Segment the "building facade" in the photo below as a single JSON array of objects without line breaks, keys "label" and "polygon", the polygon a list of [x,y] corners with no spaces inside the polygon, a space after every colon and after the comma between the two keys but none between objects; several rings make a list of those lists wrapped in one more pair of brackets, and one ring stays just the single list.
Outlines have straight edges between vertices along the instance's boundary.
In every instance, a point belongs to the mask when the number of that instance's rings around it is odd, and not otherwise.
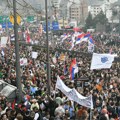
[{"label": "building facade", "polygon": [[72,4],[69,9],[69,14],[71,15],[69,15],[71,20],[77,20],[78,21],[79,20],[80,22],[80,5]]},{"label": "building facade", "polygon": [[95,17],[98,13],[99,15],[100,11],[103,11],[106,16],[110,22],[112,15],[112,11],[113,7],[112,9],[112,4],[116,2],[117,1],[119,0],[90,0],[89,4],[88,11],[91,12],[92,16]]},{"label": "building facade", "polygon": [[69,9],[69,16],[71,20],[76,20],[79,25],[84,25],[85,23],[85,21],[88,15],[88,4],[86,0],[82,0],[78,3],[80,4],[72,4]]},{"label": "building facade", "polygon": [[102,9],[101,8],[99,5],[95,5],[93,6],[89,6],[88,9],[90,10],[88,10],[92,15],[93,18],[98,14],[100,13]]},{"label": "building facade", "polygon": [[85,21],[88,15],[88,4],[87,0],[81,0],[80,5],[80,21],[81,25],[84,25],[85,23]]}]

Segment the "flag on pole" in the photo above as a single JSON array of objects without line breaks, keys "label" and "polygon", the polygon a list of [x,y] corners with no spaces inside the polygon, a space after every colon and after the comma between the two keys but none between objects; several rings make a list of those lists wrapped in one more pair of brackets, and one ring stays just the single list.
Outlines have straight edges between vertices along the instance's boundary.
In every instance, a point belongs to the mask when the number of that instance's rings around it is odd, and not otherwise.
[{"label": "flag on pole", "polygon": [[91,36],[90,33],[86,33],[88,34],[84,34],[84,38],[81,39],[81,43],[83,40],[84,42],[88,42],[89,37]]},{"label": "flag on pole", "polygon": [[94,42],[92,36],[90,36],[88,42],[88,51],[89,53],[93,53],[94,51]]},{"label": "flag on pole", "polygon": [[71,50],[69,51],[73,50],[74,46],[74,41],[71,41],[71,44],[69,45],[71,45],[69,50]]},{"label": "flag on pole", "polygon": [[90,67],[91,70],[96,69],[101,69],[110,68],[112,65],[113,60],[114,62],[114,57],[118,55],[105,54],[101,54],[93,53],[91,65],[91,69]]},{"label": "flag on pole", "polygon": [[74,80],[76,72],[77,74],[78,72],[78,66],[76,60],[76,58],[74,58],[71,63],[69,71],[70,71],[70,79],[73,80]]},{"label": "flag on pole", "polygon": [[89,41],[91,44],[95,44],[94,43],[92,36],[89,37]]},{"label": "flag on pole", "polygon": [[82,38],[83,39],[85,34],[83,33],[80,34],[80,36],[79,34],[75,43],[76,44],[78,44],[82,42]]}]

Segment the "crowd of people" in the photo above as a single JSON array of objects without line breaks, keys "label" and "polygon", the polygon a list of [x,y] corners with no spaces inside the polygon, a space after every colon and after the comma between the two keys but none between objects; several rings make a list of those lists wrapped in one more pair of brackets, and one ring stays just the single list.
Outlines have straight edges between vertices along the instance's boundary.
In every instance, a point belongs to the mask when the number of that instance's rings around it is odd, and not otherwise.
[{"label": "crowd of people", "polygon": [[[21,99],[22,97],[22,102],[17,102],[17,95],[14,100],[10,101],[4,94],[0,94],[0,120],[90,120],[119,120],[120,116],[120,89],[119,85],[120,81],[120,61],[115,61],[110,69],[90,70],[91,59],[91,55],[87,51],[87,44],[83,47],[80,45],[74,48],[74,55],[71,50],[71,52],[56,51],[53,46],[52,43],[50,44],[51,50],[49,55],[50,59],[51,84],[50,88],[51,92],[50,95],[48,94],[47,73],[46,48],[41,48],[37,49],[34,45],[34,47],[30,46],[20,45],[20,58],[27,58],[27,64],[20,66],[21,80],[22,94]],[[16,87],[16,67],[15,65],[16,61],[15,50],[15,46],[11,40],[10,44],[7,44],[5,48],[1,48],[0,61],[0,78],[4,81]],[[120,40],[119,36],[92,33],[93,38],[95,42],[95,53],[106,53],[117,54],[118,58],[120,57]],[[56,83],[57,79],[58,74],[65,84],[71,88],[76,88],[78,92],[84,96],[88,96],[92,93],[94,109],[91,110],[74,102],[69,100],[63,93],[55,88]],[[76,59],[78,65],[79,71],[76,75],[74,81],[70,80],[69,75],[69,69],[71,62],[73,58],[77,58]],[[31,38],[31,43],[34,44],[45,45],[45,40],[41,39],[42,37],[37,34],[33,34]],[[66,50],[67,41],[65,41],[61,44],[58,43],[61,41],[56,39],[54,46],[59,49],[60,48]],[[36,59],[32,58],[32,51],[38,52],[38,55]],[[77,80],[82,78],[87,79],[87,82],[79,81],[80,85],[77,84]],[[64,72],[64,67],[68,68],[67,69],[67,73]],[[77,53],[78,50],[81,53]],[[85,44],[84,42],[80,44]],[[55,60],[52,59],[55,58]]]}]

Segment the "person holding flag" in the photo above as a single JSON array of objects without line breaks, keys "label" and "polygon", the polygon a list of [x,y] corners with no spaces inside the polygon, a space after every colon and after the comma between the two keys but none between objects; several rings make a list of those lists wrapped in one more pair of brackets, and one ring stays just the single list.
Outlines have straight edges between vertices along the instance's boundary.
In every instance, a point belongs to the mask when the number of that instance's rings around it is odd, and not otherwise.
[{"label": "person holding flag", "polygon": [[70,79],[73,80],[74,80],[76,72],[77,74],[78,72],[78,68],[76,60],[76,59],[75,57],[72,61],[69,69],[70,73]]}]

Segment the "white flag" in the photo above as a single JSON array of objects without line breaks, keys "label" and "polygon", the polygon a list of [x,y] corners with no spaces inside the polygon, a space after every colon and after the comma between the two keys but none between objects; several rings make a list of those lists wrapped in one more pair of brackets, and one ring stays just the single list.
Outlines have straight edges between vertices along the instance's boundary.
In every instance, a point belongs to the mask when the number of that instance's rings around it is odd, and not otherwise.
[{"label": "white flag", "polygon": [[38,56],[38,52],[32,52],[32,58],[36,59]]},{"label": "white flag", "polygon": [[78,93],[75,88],[71,89],[64,84],[62,80],[61,80],[59,76],[57,76],[56,88],[58,89],[65,94],[68,98],[68,99],[78,103],[79,104],[88,108],[94,109],[93,108],[93,106],[92,95],[91,95],[87,97],[85,97]]},{"label": "white flag", "polygon": [[101,54],[93,53],[91,65],[91,69],[90,67],[91,70],[95,69],[99,69],[110,68],[112,65],[113,60],[114,62],[114,57],[117,55],[105,54]]}]

